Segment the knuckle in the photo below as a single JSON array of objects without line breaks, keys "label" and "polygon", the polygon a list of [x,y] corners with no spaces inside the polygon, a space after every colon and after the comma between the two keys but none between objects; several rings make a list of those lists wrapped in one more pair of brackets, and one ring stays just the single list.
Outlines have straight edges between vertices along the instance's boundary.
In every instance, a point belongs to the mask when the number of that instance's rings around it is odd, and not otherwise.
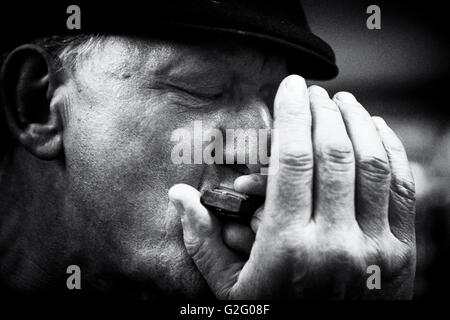
[{"label": "knuckle", "polygon": [[[276,250],[276,252],[284,253],[282,255],[291,259],[298,259],[302,251],[303,245],[298,235],[301,230],[301,226],[296,223],[290,223],[292,224],[281,226],[274,226],[270,228],[265,230],[267,233],[272,235],[273,239],[272,245]],[[311,233],[310,237],[315,237],[315,235]],[[275,235],[276,233],[276,237],[273,237]]]},{"label": "knuckle", "polygon": [[361,269],[362,265],[363,257],[361,256],[361,252],[357,250],[354,246],[342,246],[338,247],[335,247],[329,250],[328,254],[330,262],[333,262],[333,267],[340,271],[354,272]]},{"label": "knuckle", "polygon": [[321,146],[317,148],[316,156],[318,160],[322,162],[333,163],[344,165],[352,165],[354,162],[354,154],[353,149],[351,145],[346,143],[337,143],[335,144],[329,144]]},{"label": "knuckle", "polygon": [[373,178],[373,180],[382,180],[384,181],[389,179],[391,171],[388,159],[386,158],[381,158],[377,156],[371,155],[367,155],[365,156],[361,156],[357,161],[357,168],[362,171],[368,174],[368,176]]},{"label": "knuckle", "polygon": [[414,208],[415,204],[416,197],[415,184],[412,179],[400,178],[394,176],[393,180],[391,184],[391,191],[396,195],[399,200],[403,204],[409,209]]},{"label": "knuckle", "polygon": [[396,193],[405,198],[411,199],[415,199],[415,184],[413,180],[404,178],[394,177],[392,185],[392,187],[396,192]]},{"label": "knuckle", "polygon": [[280,164],[285,166],[298,168],[302,168],[307,170],[312,169],[313,163],[313,156],[312,152],[300,146],[296,146],[292,144],[289,144],[283,148],[280,152],[280,160],[279,158]]},{"label": "knuckle", "polygon": [[196,265],[202,266],[206,266],[210,263],[211,257],[211,253],[204,243],[198,243],[192,246],[186,244],[186,248],[188,253],[193,260],[195,261]]},{"label": "knuckle", "polygon": [[204,246],[202,242],[197,237],[193,237],[185,235],[184,236],[184,243],[187,251],[192,258],[200,258],[200,259],[206,254],[206,250],[204,250]]},{"label": "knuckle", "polygon": [[386,270],[395,274],[401,270],[406,270],[410,267],[412,263],[415,258],[415,252],[414,248],[410,246],[406,247],[405,244],[401,243],[401,246],[395,244],[392,241],[390,244],[380,247],[369,255],[367,259],[376,264],[379,265],[382,270]]},{"label": "knuckle", "polygon": [[329,230],[324,232],[329,236],[326,238],[321,240],[321,244],[322,250],[318,250],[326,253],[330,258],[337,261],[341,261],[353,264],[358,261],[363,257],[364,252],[362,244],[364,239],[361,237],[355,229],[356,227],[351,228]]}]

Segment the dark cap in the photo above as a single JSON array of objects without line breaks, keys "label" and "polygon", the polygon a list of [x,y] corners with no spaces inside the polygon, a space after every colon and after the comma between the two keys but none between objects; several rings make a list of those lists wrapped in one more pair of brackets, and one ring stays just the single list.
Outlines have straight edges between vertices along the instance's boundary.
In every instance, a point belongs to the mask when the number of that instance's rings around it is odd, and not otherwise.
[{"label": "dark cap", "polygon": [[[96,1],[58,1],[54,3],[38,1],[22,1],[16,0],[3,5],[0,14],[0,49],[4,51],[13,49],[17,45],[42,37],[54,35],[76,35],[82,33],[109,33],[132,34],[150,37],[157,34],[170,34],[180,36],[187,40],[191,37],[210,34],[217,39],[225,35],[230,35],[258,40],[274,48],[279,48],[288,54],[290,71],[312,79],[323,80],[335,77],[338,72],[333,51],[329,45],[310,31],[302,6],[298,0],[164,0],[139,1],[133,0],[116,2]],[[81,30],[69,30],[66,25],[67,20],[71,13],[67,13],[67,8],[74,4],[80,7]]]}]

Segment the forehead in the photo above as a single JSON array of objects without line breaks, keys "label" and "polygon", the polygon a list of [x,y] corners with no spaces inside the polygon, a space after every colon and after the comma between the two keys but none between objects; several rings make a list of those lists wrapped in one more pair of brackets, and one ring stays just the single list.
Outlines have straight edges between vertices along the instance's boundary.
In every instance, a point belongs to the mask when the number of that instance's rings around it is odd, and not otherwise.
[{"label": "forehead", "polygon": [[188,73],[193,75],[208,72],[216,75],[233,73],[243,75],[247,74],[263,76],[277,75],[286,71],[286,59],[283,54],[271,50],[255,43],[249,43],[236,39],[227,39],[204,41],[196,40],[191,42],[175,40],[162,40],[115,36],[111,36],[106,38],[91,57],[91,66],[97,70],[105,72],[112,76],[123,76],[124,72],[133,75],[147,75],[152,74],[156,76],[170,76],[174,77]]}]

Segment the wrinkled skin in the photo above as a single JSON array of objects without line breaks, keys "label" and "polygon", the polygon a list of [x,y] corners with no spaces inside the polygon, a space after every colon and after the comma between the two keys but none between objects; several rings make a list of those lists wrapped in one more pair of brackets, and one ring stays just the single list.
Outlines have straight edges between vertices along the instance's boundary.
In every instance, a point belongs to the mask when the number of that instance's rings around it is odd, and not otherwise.
[{"label": "wrinkled skin", "polygon": [[[82,269],[83,288],[92,292],[116,291],[139,297],[176,296],[232,298],[378,298],[408,298],[411,294],[415,268],[414,215],[414,190],[404,150],[395,135],[380,118],[374,120],[348,92],[330,99],[325,90],[316,86],[307,89],[303,78],[289,75],[284,57],[248,44],[230,42],[192,45],[111,37],[91,52],[73,73],[65,71],[50,79],[48,124],[56,130],[38,130],[31,119],[14,134],[19,141],[3,170],[1,206],[9,209],[2,211],[0,247],[2,254],[0,264],[8,286],[25,291],[64,289],[67,265],[78,264]],[[191,128],[196,119],[211,128],[281,128],[280,135],[271,145],[280,151],[280,172],[267,178],[258,175],[259,166],[231,165],[173,164],[171,133],[178,128]],[[255,215],[251,226],[231,225],[224,226],[199,203],[199,191],[222,183],[244,192],[266,195],[266,204]],[[382,271],[382,291],[368,291],[365,285],[366,266],[377,263]],[[23,73],[32,72],[24,62]],[[31,59],[31,65],[40,59]]]}]

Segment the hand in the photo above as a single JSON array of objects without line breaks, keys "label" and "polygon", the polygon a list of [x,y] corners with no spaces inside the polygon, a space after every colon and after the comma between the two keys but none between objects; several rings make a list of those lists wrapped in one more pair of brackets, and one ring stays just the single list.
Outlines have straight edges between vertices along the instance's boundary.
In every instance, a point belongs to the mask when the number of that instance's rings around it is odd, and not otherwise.
[{"label": "hand", "polygon": [[[303,78],[294,75],[286,78],[280,85],[274,104],[274,126],[276,130],[272,141],[272,153],[279,151],[278,173],[268,176],[265,203],[252,222],[252,229],[256,234],[249,258],[245,258],[224,244],[221,222],[200,204],[198,191],[188,185],[175,185],[168,194],[181,216],[185,246],[202,274],[217,297],[223,299],[320,298],[411,298],[415,269],[414,186],[405,151],[400,141],[381,118],[372,118],[350,93],[340,92],[330,99],[326,91],[318,86],[307,88]],[[366,272],[369,265],[378,265],[381,272],[381,290],[369,290],[365,282],[369,276]],[[260,179],[259,187],[252,187],[261,191],[265,182],[259,178],[247,176],[236,181],[235,187],[249,188],[249,180]]]}]

